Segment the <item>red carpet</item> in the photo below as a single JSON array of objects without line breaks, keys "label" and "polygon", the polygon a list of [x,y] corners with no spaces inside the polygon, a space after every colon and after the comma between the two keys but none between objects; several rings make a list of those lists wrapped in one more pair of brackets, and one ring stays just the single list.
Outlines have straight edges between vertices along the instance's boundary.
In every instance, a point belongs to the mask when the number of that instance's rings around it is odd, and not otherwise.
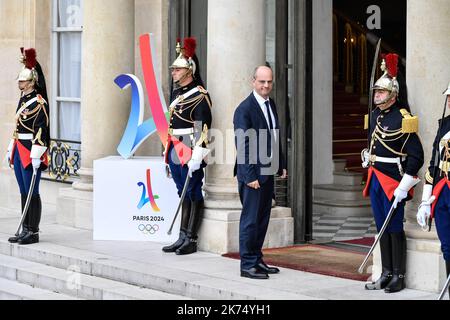
[{"label": "red carpet", "polygon": [[[365,273],[360,275],[357,271],[366,254],[356,251],[319,245],[299,245],[297,246],[268,249],[263,250],[264,260],[267,264],[282,267],[308,272],[332,276],[361,281],[365,281],[372,275]],[[229,253],[222,255],[225,257],[239,259],[239,253]],[[367,265],[371,264],[372,259],[371,257]]]},{"label": "red carpet", "polygon": [[373,244],[375,240],[375,238],[373,237],[364,237],[364,238],[348,240],[344,241],[338,241],[336,242],[343,243],[354,244],[366,246],[371,247]]}]

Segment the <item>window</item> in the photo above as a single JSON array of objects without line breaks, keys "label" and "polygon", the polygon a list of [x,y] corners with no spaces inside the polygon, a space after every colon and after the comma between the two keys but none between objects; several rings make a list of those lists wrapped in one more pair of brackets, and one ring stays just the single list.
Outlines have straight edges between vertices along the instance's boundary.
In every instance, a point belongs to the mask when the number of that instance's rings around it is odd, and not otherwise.
[{"label": "window", "polygon": [[82,15],[82,0],[53,0],[52,29],[52,94],[52,116],[51,135],[53,139],[67,140],[75,142],[81,142],[81,121],[80,117],[81,103],[81,46],[83,18]]}]

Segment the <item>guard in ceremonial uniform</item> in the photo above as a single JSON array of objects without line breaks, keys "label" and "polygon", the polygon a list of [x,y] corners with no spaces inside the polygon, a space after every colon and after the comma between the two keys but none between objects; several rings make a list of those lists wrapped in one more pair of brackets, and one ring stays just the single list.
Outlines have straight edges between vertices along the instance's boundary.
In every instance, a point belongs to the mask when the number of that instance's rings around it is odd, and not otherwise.
[{"label": "guard in ceremonial uniform", "polygon": [[200,84],[202,83],[195,58],[196,39],[192,38],[185,38],[183,48],[177,43],[177,51],[179,55],[171,66],[174,88],[171,96],[173,100],[170,106],[170,118],[168,142],[165,151],[165,158],[178,191],[180,198],[188,175],[190,179],[182,205],[182,213],[179,239],[171,245],[161,248],[165,252],[174,252],[178,255],[189,254],[197,251],[197,234],[203,217],[204,203],[202,189],[204,174],[203,170],[206,166],[204,159],[208,153],[207,144],[207,134],[212,122],[211,110],[212,104],[208,93]]},{"label": "guard in ceremonial uniform", "polygon": [[[447,116],[439,121],[438,131],[434,141],[433,146],[431,161],[425,176],[425,184],[423,188],[422,201],[418,209],[417,220],[424,230],[428,228],[428,219],[434,218],[438,236],[441,242],[441,249],[445,261],[447,277],[450,275],[450,181],[449,177],[450,167],[450,116]],[[447,101],[447,107],[450,108],[450,83],[445,93]]]},{"label": "guard in ceremonial uniform", "polygon": [[374,282],[366,284],[365,288],[369,290],[376,290],[383,289],[388,293],[400,291],[405,287],[404,280],[406,269],[406,238],[403,226],[405,202],[413,197],[413,186],[419,181],[416,177],[419,170],[423,164],[423,149],[417,133],[418,129],[418,118],[411,115],[407,103],[403,104],[399,99],[399,84],[397,77],[398,56],[394,54],[387,54],[383,60],[381,68],[384,72],[383,76],[373,85],[375,109],[371,111],[370,124],[366,115],[365,126],[370,130],[369,139],[369,149],[362,150],[363,167],[369,167],[367,183],[363,193],[365,197],[370,196],[371,203],[378,232],[380,231],[395,199],[398,204],[387,228],[380,240],[382,267],[382,273],[380,278]]},{"label": "guard in ceremonial uniform", "polygon": [[[41,171],[48,167],[48,159],[47,152],[50,140],[49,131],[49,108],[46,101],[47,97],[44,75],[40,66],[36,59],[36,51],[32,48],[25,50],[21,48],[22,54],[21,61],[24,66],[17,79],[21,95],[15,117],[16,126],[8,148],[8,162],[14,169],[21,196],[22,211],[23,211],[29,192],[31,192],[31,200],[23,221],[22,230],[19,235],[8,239],[10,243],[30,244],[39,242],[39,226],[42,208],[39,190]],[[34,170],[37,173],[33,190],[29,190]]]}]

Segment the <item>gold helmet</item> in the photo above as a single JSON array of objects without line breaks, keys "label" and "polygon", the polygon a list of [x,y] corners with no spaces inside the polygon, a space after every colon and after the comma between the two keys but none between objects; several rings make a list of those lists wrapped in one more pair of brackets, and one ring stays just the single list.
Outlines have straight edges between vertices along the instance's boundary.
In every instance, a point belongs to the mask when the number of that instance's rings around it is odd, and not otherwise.
[{"label": "gold helmet", "polygon": [[36,56],[36,49],[32,48],[27,49],[21,48],[21,52],[22,54],[20,58],[20,62],[24,64],[23,68],[22,69],[19,73],[17,79],[17,81],[32,81],[33,83],[37,83],[38,79],[38,74],[35,68],[37,63]]},{"label": "gold helmet", "polygon": [[388,54],[383,57],[381,65],[381,69],[384,73],[376,82],[371,89],[374,90],[386,90],[390,92],[390,94],[387,99],[386,99],[380,104],[384,104],[395,96],[399,94],[399,84],[397,80],[398,68],[398,60],[399,58],[397,54]]},{"label": "gold helmet", "polygon": [[196,38],[185,38],[183,47],[182,48],[180,42],[178,38],[176,49],[178,56],[175,60],[170,67],[171,69],[178,68],[183,68],[188,69],[188,73],[191,73],[193,76],[196,72],[197,67],[193,57],[195,53],[196,45]]},{"label": "gold helmet", "polygon": [[450,82],[446,91],[445,90],[443,94],[446,95],[450,95]]}]

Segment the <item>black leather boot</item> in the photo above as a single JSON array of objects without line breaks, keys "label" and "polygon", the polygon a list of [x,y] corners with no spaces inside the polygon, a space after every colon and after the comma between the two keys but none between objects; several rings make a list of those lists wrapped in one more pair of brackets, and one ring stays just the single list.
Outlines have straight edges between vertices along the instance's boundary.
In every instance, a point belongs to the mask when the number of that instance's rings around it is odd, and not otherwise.
[{"label": "black leather boot", "polygon": [[182,204],[182,214],[180,227],[180,231],[178,240],[174,243],[168,246],[165,246],[161,249],[165,252],[174,252],[183,244],[186,237],[186,236],[188,225],[191,209],[191,203],[190,199],[185,198]]},{"label": "black leather boot", "polygon": [[[29,213],[28,215],[29,210],[29,208],[25,214],[25,217],[22,224],[22,230],[18,236],[14,236],[9,238],[8,241],[11,243],[17,243],[19,239],[23,238],[28,232],[29,228],[29,221],[28,223],[29,217]],[[22,195],[21,193],[21,213],[23,213],[23,210],[25,206],[26,202],[27,195]]]},{"label": "black leather boot", "polygon": [[398,233],[391,233],[392,250],[393,272],[392,278],[388,285],[386,286],[385,291],[387,293],[392,293],[400,291],[405,288],[405,281],[404,281],[406,269],[406,237],[404,231]]},{"label": "black leather boot", "polygon": [[199,201],[193,201],[192,204],[191,214],[190,218],[187,232],[187,236],[184,242],[181,247],[176,250],[176,254],[179,255],[191,254],[197,251],[197,235],[201,222],[203,218],[204,205],[204,201],[203,199]]},{"label": "black leather boot", "polygon": [[17,243],[23,245],[37,243],[39,242],[39,225],[41,217],[42,207],[40,195],[36,195],[31,198],[29,210],[28,214],[29,216],[29,228],[27,234],[23,237],[18,240]]},{"label": "black leather boot", "polygon": [[380,277],[377,281],[370,283],[365,284],[365,290],[380,290],[385,288],[390,281],[392,277],[392,259],[391,242],[389,234],[384,233],[379,243],[380,245],[381,256],[382,268],[382,273]]}]

